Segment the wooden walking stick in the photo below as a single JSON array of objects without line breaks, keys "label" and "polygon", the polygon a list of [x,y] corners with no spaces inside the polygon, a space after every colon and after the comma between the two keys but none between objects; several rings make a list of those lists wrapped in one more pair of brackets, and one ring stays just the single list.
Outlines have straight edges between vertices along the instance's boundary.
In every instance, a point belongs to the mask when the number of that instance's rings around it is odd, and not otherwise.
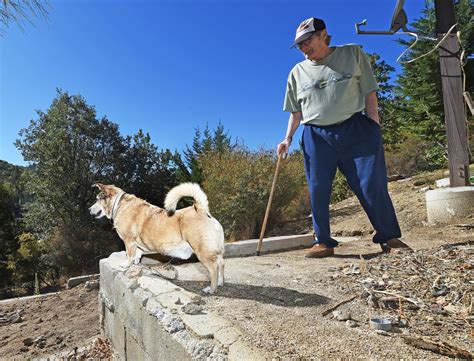
[{"label": "wooden walking stick", "polygon": [[271,206],[277,178],[283,153],[281,153],[278,157],[274,176],[268,201],[266,210],[261,230],[258,244],[256,254],[256,256],[259,256],[261,251],[262,243],[264,235]]}]

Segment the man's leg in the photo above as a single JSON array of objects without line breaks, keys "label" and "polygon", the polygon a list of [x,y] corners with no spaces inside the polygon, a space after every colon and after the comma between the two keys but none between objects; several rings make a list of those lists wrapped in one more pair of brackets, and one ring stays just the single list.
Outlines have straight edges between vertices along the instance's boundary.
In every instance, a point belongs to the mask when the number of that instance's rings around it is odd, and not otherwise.
[{"label": "man's leg", "polygon": [[[345,150],[338,167],[346,177],[350,186],[358,198],[369,218],[376,232],[373,241],[380,244],[384,243],[392,239],[401,237],[401,233],[393,205],[388,192],[387,183],[386,168],[383,149],[380,126],[368,118],[361,118],[353,126],[354,137],[360,136],[361,140],[359,143],[353,145]],[[362,133],[366,135],[361,136]]]},{"label": "man's leg", "polygon": [[317,238],[316,243],[324,244],[327,248],[333,248],[337,246],[338,242],[330,237],[329,207],[332,184],[337,168],[337,156],[334,150],[320,133],[320,128],[312,126],[305,126],[303,133],[303,148],[305,168],[310,197],[313,224],[315,233]]}]

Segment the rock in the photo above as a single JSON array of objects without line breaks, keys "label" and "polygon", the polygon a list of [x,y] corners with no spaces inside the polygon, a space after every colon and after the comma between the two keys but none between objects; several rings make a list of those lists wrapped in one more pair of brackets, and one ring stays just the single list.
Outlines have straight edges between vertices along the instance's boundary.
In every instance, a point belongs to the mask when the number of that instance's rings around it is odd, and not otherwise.
[{"label": "rock", "polygon": [[408,321],[404,319],[400,320],[398,323],[398,327],[400,328],[404,328],[408,327]]},{"label": "rock", "polygon": [[199,295],[195,295],[191,297],[192,304],[193,303],[199,305],[203,305],[205,304],[205,300],[200,296]]},{"label": "rock", "polygon": [[358,265],[357,265],[352,264],[345,268],[344,267],[343,273],[346,275],[353,275],[360,274],[360,269]]},{"label": "rock", "polygon": [[349,311],[343,311],[335,310],[337,311],[333,311],[332,313],[334,317],[335,318],[339,321],[345,321],[350,319],[351,317],[351,315]]},{"label": "rock", "polygon": [[67,282],[67,289],[73,288],[74,287],[89,280],[97,278],[100,275],[96,274],[94,275],[89,275],[76,277],[70,278]]},{"label": "rock", "polygon": [[89,280],[91,281],[86,281],[84,287],[86,290],[90,291],[95,289],[99,289],[100,284],[99,280]]},{"label": "rock", "polygon": [[20,312],[16,312],[15,314],[11,315],[10,319],[10,323],[19,323],[23,321],[22,316],[21,318]]},{"label": "rock", "polygon": [[402,330],[398,327],[392,327],[392,332],[395,333],[402,333]]},{"label": "rock", "polygon": [[44,336],[38,336],[33,342],[37,347],[41,349],[45,347],[47,342],[46,337]]},{"label": "rock", "polygon": [[429,190],[431,190],[433,189],[429,186],[425,186],[427,187],[423,187],[418,190],[420,191],[418,192],[423,193]]},{"label": "rock", "polygon": [[27,339],[26,337],[23,341],[23,343],[25,346],[29,346],[33,345],[34,341],[33,342],[33,338],[29,337]]},{"label": "rock", "polygon": [[415,186],[415,187],[424,185],[426,184],[426,180],[425,179],[422,179],[414,181],[413,185]]},{"label": "rock", "polygon": [[20,352],[26,352],[30,349],[26,346],[23,346],[20,348]]},{"label": "rock", "polygon": [[392,175],[388,175],[387,178],[388,182],[397,181],[405,178],[405,176],[398,174],[394,174]]},{"label": "rock", "polygon": [[433,296],[437,297],[439,296],[443,296],[449,293],[450,291],[450,290],[447,286],[443,284],[444,285],[442,285],[438,287],[434,287],[431,292]]},{"label": "rock", "polygon": [[187,314],[194,315],[202,313],[202,306],[199,305],[194,303],[188,303],[182,307],[182,311]]},{"label": "rock", "polygon": [[358,327],[358,323],[356,321],[352,320],[349,319],[348,321],[347,319],[345,323],[347,327],[352,328]]}]

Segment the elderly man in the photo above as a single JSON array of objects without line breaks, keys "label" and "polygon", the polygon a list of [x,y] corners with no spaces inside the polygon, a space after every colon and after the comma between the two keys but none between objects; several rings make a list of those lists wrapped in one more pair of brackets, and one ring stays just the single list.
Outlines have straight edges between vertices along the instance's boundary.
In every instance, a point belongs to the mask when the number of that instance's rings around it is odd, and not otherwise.
[{"label": "elderly man", "polygon": [[395,252],[408,246],[399,240],[401,232],[387,187],[386,171],[376,93],[378,88],[368,58],[358,45],[349,45],[330,47],[330,39],[323,19],[309,18],[301,23],[297,29],[293,47],[297,46],[307,59],[295,65],[288,77],[284,108],[290,115],[285,139],[277,147],[278,154],[288,153],[293,134],[301,122],[304,126],[302,139],[306,176],[310,195],[313,225],[316,237],[313,246],[305,256],[315,258],[332,256],[338,243],[330,234],[329,207],[332,184],[337,168],[343,173],[367,214],[376,232],[372,240],[379,244],[384,252]]}]

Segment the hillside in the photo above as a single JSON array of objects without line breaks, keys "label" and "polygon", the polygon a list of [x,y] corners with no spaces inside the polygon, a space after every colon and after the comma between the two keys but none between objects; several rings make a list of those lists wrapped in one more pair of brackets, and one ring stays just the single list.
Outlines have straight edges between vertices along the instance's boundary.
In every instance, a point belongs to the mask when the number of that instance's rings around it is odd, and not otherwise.
[{"label": "hillside", "polygon": [[[229,260],[229,272],[233,268],[242,274],[242,280],[233,280],[216,296],[208,297],[206,307],[218,311],[248,333],[254,341],[273,356],[290,357],[310,357],[314,346],[307,332],[318,332],[319,323],[338,336],[333,346],[328,347],[326,356],[338,354],[349,357],[361,357],[368,350],[374,357],[395,355],[419,358],[440,356],[405,345],[399,336],[379,336],[370,334],[363,324],[351,330],[343,322],[319,316],[320,310],[313,304],[302,304],[301,308],[289,303],[294,301],[294,292],[310,297],[315,292],[336,300],[342,294],[361,292],[360,286],[366,276],[362,271],[362,263],[374,275],[412,287],[409,291],[424,302],[436,302],[437,307],[432,306],[423,314],[409,308],[404,309],[414,324],[409,330],[418,334],[425,332],[437,339],[448,341],[465,350],[474,346],[468,335],[472,320],[472,314],[460,322],[458,310],[453,312],[450,293],[438,297],[427,290],[420,293],[416,282],[441,283],[436,277],[418,278],[417,259],[381,255],[378,249],[370,242],[371,228],[355,197],[331,206],[333,230],[336,235],[360,236],[362,240],[342,246],[339,257],[318,261],[304,259],[303,250],[266,256]],[[0,322],[0,356],[7,358],[20,355],[26,357],[64,353],[74,354],[74,348],[91,344],[91,339],[99,334],[99,311],[96,291],[88,291],[81,286],[74,289],[62,291],[58,294],[24,301],[0,302],[0,321],[19,315],[16,322]],[[472,262],[467,255],[472,254],[474,238],[474,215],[451,225],[427,224],[424,192],[438,179],[443,177],[443,171],[389,183],[389,187],[403,232],[403,239],[421,255],[424,266],[435,272],[440,268],[455,293],[463,297],[462,304],[470,305],[466,298],[472,297],[472,285],[467,289],[453,288],[465,285],[472,272]],[[262,288],[246,283],[252,273],[257,273],[262,286],[275,284],[272,288],[289,291],[269,296],[247,295],[253,289]],[[310,231],[310,220],[289,223],[279,230],[280,234]],[[360,298],[350,307],[361,320],[367,312],[365,299]],[[351,342],[361,345],[367,344],[367,350],[352,349]],[[390,276],[383,274],[384,267],[391,267]],[[410,272],[409,278],[403,271],[408,264]],[[456,268],[451,270],[447,262],[455,262]],[[197,292],[202,285],[188,286]],[[361,261],[359,254],[371,255]],[[273,272],[283,272],[284,277]],[[370,346],[365,338],[370,336]],[[280,318],[280,322],[275,323],[275,318]],[[287,303],[285,295],[291,298]]]},{"label": "hillside", "polygon": [[0,182],[4,182],[4,181],[8,182],[13,183],[17,182],[22,173],[26,168],[24,167],[11,164],[3,160],[0,160]]}]

